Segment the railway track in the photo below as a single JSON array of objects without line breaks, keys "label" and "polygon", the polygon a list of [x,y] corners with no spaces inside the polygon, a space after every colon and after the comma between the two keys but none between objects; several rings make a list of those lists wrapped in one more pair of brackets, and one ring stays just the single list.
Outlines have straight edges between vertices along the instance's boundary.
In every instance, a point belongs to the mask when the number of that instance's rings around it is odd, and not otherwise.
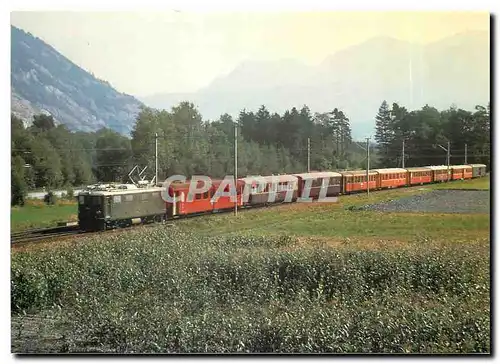
[{"label": "railway track", "polygon": [[65,226],[48,228],[40,229],[33,229],[11,233],[11,245],[16,245],[26,243],[31,243],[46,240],[62,237],[76,235],[81,233],[78,226],[74,225],[75,226]]}]

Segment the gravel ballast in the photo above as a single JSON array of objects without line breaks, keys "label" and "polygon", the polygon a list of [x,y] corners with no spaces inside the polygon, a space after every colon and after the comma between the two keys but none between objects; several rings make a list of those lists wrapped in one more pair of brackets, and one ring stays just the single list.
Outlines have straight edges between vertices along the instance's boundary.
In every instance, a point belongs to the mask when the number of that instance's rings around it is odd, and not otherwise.
[{"label": "gravel ballast", "polygon": [[436,190],[433,191],[386,202],[363,206],[362,210],[368,210],[386,212],[424,212],[447,213],[490,213],[490,191],[452,190]]}]

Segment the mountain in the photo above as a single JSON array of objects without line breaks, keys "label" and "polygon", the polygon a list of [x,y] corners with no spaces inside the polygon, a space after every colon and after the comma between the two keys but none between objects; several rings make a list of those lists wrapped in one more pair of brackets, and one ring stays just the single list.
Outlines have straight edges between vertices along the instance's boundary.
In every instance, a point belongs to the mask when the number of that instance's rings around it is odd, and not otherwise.
[{"label": "mountain", "polygon": [[117,92],[109,83],[98,79],[75,64],[40,39],[11,25],[11,111],[27,123],[31,122],[33,114],[38,114],[42,112],[51,114],[58,123],[64,123],[71,130],[95,131],[103,127],[107,127],[127,135],[131,130],[142,103],[132,96]]},{"label": "mountain", "polygon": [[486,104],[490,98],[489,33],[474,31],[459,34],[425,45],[414,44],[387,37],[377,37],[339,51],[326,58],[322,63],[316,66],[307,66],[293,60],[285,60],[273,62],[246,62],[238,66],[228,75],[218,78],[206,87],[197,92],[180,94],[170,93],[158,94],[140,98],[149,106],[166,109],[183,100],[189,100],[196,104],[204,118],[215,119],[225,112],[235,116],[244,108],[254,110],[264,103],[271,111],[281,112],[294,106],[299,107],[305,104],[314,112],[331,111],[335,106],[343,109],[350,118],[354,137],[359,138],[373,134],[375,116],[382,101],[397,102],[410,109],[420,108],[426,104],[442,109],[447,108],[454,104],[462,108],[471,109],[477,104]]}]

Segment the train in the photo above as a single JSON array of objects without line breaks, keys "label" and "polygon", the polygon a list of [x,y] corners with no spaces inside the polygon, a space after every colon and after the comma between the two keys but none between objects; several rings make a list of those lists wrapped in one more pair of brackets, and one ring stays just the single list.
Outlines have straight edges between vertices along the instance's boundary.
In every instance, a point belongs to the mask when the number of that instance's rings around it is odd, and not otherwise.
[{"label": "train", "polygon": [[[244,208],[269,204],[269,195],[273,194],[273,204],[298,202],[307,188],[307,196],[314,200],[320,197],[321,190],[324,186],[327,194],[321,197],[333,197],[366,191],[405,187],[458,180],[464,180],[486,176],[486,164],[471,164],[470,165],[432,166],[405,168],[388,168],[367,170],[313,172],[272,176],[259,176],[261,183],[255,185],[255,177],[238,178],[235,184],[236,202],[228,196],[212,199],[222,181],[212,181],[212,185],[208,191],[197,194],[190,200],[185,198],[189,193],[190,181],[170,184],[168,191],[173,200],[169,202],[164,199],[165,188],[159,185],[117,184],[98,184],[89,186],[78,194],[78,220],[80,231],[100,231],[140,224],[164,221],[180,217],[206,213],[215,213],[234,208],[235,204],[239,208]],[[243,198],[246,190],[247,195]]]}]

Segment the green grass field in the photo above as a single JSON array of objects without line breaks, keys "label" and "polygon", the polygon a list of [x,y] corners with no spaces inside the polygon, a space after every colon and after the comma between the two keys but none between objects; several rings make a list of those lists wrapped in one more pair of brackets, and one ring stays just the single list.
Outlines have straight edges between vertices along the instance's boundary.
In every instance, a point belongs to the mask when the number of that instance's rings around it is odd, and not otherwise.
[{"label": "green grass field", "polygon": [[447,189],[451,188],[456,189],[469,189],[490,190],[490,176],[488,176],[481,178],[469,180],[461,181],[452,181],[452,182],[433,185],[432,189]]},{"label": "green grass field", "polygon": [[33,228],[54,227],[58,222],[65,221],[77,221],[77,203],[67,203],[48,206],[42,203],[38,203],[35,205],[26,205],[22,207],[11,207],[11,230],[16,231]]}]

